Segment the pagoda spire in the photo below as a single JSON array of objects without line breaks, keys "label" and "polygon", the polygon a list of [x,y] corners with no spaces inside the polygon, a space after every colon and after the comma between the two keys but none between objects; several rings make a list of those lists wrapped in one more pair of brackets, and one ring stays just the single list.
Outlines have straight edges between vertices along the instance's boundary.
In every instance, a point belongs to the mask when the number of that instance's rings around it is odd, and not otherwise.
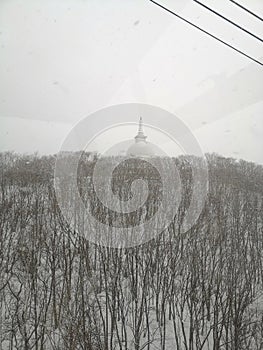
[{"label": "pagoda spire", "polygon": [[138,133],[143,133],[143,122],[142,117],[140,117],[139,122],[139,128]]},{"label": "pagoda spire", "polygon": [[138,142],[142,141],[145,142],[147,137],[144,133],[143,128],[143,121],[142,117],[140,117],[139,122],[138,132],[136,136],[135,137],[135,141]]}]

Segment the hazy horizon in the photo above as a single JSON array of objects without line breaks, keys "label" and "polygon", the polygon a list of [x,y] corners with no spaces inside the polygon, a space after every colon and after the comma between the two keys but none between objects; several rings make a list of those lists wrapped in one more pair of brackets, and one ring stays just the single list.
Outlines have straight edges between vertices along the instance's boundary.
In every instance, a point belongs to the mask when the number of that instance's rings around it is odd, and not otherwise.
[{"label": "hazy horizon", "polygon": [[[95,1],[26,1],[13,0],[0,2],[0,23],[1,52],[0,59],[0,119],[0,150],[30,153],[50,154],[57,153],[70,130],[81,120],[93,112],[112,105],[130,102],[144,103],[158,106],[176,115],[189,127],[205,153],[215,152],[227,157],[240,158],[262,164],[263,134],[262,112],[263,108],[263,74],[260,66],[186,24],[147,1],[120,1],[114,0],[103,2],[103,7]],[[262,43],[190,1],[166,1],[161,3],[260,61],[263,56]],[[262,22],[227,1],[216,3],[210,0],[207,4],[260,37],[263,35]],[[263,4],[259,0],[247,1],[243,0],[243,4],[258,14],[263,13]],[[129,140],[135,136],[131,129],[124,136]],[[139,116],[135,114],[130,122],[136,123]],[[158,143],[156,139],[149,136],[149,142]],[[105,144],[111,140],[104,139]]]}]

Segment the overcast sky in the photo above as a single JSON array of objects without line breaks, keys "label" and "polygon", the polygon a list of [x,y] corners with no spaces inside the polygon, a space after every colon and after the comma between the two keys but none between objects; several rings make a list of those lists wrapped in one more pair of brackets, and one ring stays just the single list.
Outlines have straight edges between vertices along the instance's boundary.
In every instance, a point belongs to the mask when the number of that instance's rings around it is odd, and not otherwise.
[{"label": "overcast sky", "polygon": [[[107,106],[128,102],[137,102],[155,105],[175,114],[190,128],[205,152],[215,152],[228,156],[263,163],[263,67],[207,36],[146,0],[0,0],[0,150],[13,150],[17,152],[57,153],[63,141],[74,125],[91,113]],[[255,58],[263,62],[263,47],[261,42],[208,12],[191,0],[162,0],[161,3]],[[227,0],[202,0],[208,5],[257,35],[263,37],[263,22],[250,15]],[[263,0],[238,0],[242,4],[263,17]],[[134,122],[140,116],[134,115]],[[127,132],[127,138],[134,137]],[[157,143],[153,136],[152,142]]]}]

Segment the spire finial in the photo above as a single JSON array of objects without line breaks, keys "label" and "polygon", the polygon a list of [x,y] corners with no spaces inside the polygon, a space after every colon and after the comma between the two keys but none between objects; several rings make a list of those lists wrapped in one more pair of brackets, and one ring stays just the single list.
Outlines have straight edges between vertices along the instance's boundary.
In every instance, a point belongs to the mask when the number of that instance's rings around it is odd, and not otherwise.
[{"label": "spire finial", "polygon": [[138,132],[141,133],[143,133],[143,122],[142,117],[140,117],[139,122],[139,128]]},{"label": "spire finial", "polygon": [[136,142],[144,141],[145,143],[145,141],[147,137],[147,136],[144,135],[143,128],[143,120],[141,116],[139,119],[139,122],[138,133],[135,137]]}]

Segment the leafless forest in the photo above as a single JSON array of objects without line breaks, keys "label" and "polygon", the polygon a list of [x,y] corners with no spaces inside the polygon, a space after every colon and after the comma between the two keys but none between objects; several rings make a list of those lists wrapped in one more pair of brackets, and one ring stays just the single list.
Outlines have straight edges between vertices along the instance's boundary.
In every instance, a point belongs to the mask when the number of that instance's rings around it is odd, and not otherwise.
[{"label": "leafless forest", "polygon": [[[207,156],[209,171],[209,190],[205,206],[196,224],[186,233],[181,233],[180,226],[188,205],[191,194],[191,158],[162,159],[168,173],[172,162],[177,163],[184,188],[184,193],[177,216],[167,229],[156,238],[143,245],[124,249],[116,249],[100,246],[90,242],[71,228],[61,214],[54,192],[53,179],[56,156],[19,155],[11,153],[1,153],[0,158],[1,183],[0,242],[0,301],[1,305],[0,334],[0,348],[4,350],[50,350],[133,350],[202,350],[263,350],[263,344],[263,196],[263,167],[252,163],[226,158],[213,154]],[[83,158],[79,171],[80,179],[79,185],[85,199],[93,198],[92,185],[87,180],[91,178],[95,160],[87,155]],[[131,178],[128,166],[120,169],[115,186],[125,184],[129,187]],[[106,215],[94,199],[93,211],[97,215]],[[158,203],[159,191],[155,190],[153,198]],[[158,175],[150,173],[158,187]],[[143,174],[149,172],[140,168]]]}]

